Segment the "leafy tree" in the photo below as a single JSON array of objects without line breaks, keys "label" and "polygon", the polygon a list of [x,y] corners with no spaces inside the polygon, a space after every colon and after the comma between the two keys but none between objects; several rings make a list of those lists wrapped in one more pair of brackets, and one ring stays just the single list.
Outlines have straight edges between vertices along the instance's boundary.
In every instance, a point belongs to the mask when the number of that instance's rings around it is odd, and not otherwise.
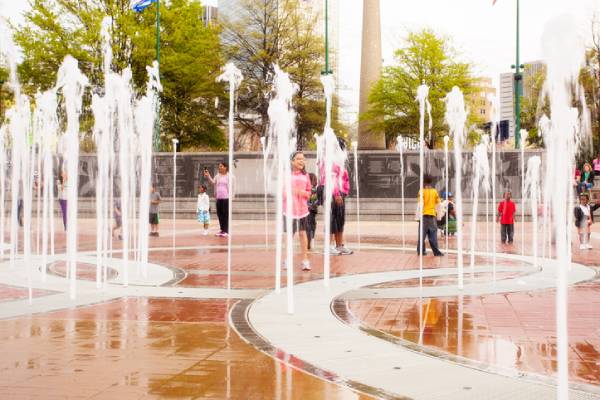
[{"label": "leafy tree", "polygon": [[[102,62],[103,58],[100,32],[102,19],[106,16],[112,17],[111,35],[113,54],[112,70],[119,72],[131,65],[134,89],[139,93],[144,93],[147,77],[146,66],[151,64],[155,57],[155,19],[154,6],[139,14],[130,10],[130,0],[32,0],[23,25],[14,28],[15,41],[23,50],[23,61],[19,68],[20,79],[29,94],[48,89],[54,85],[57,71],[65,56],[69,54],[77,59],[83,73],[89,78],[93,92],[102,93],[104,82]],[[203,23],[203,11],[200,2],[192,0],[173,0],[161,6],[162,39],[161,62],[161,75],[164,91],[161,96],[162,139],[178,138],[184,147],[222,148],[225,144],[216,110],[205,105],[224,89],[215,80],[222,63],[218,30],[213,27],[205,27]],[[84,102],[83,131],[91,129],[92,120],[89,108],[90,99],[89,92]]]},{"label": "leafy tree", "polygon": [[[320,76],[322,66],[323,46],[320,38],[313,33],[318,15],[307,16],[298,0],[242,0],[238,14],[234,20],[224,21],[225,37],[228,55],[242,71],[244,78],[239,94],[239,112],[236,118],[249,137],[250,147],[256,149],[259,145],[259,137],[264,136],[269,123],[268,114],[269,101],[272,88],[273,67],[274,63],[290,74],[291,80],[299,86],[294,101],[298,115],[297,120],[297,131],[300,145],[304,147],[309,145],[314,133],[320,132],[324,123],[324,99]],[[333,128],[341,128],[338,124]]]},{"label": "leafy tree", "polygon": [[[405,41],[405,46],[395,52],[395,65],[384,68],[381,79],[372,87],[369,99],[370,108],[361,118],[371,121],[373,130],[386,133],[387,144],[393,143],[398,133],[418,138],[419,116],[419,105],[415,99],[418,86],[425,82],[429,87],[429,98],[432,108],[432,123],[431,137],[425,137],[428,148],[433,148],[440,143],[442,136],[448,132],[444,122],[445,108],[444,99],[454,86],[460,87],[466,97],[474,92],[474,80],[472,76],[472,64],[459,61],[461,55],[452,47],[449,39],[438,35],[428,28],[417,32],[409,33]],[[467,126],[473,125],[478,120],[471,114]]]},{"label": "leafy tree", "polygon": [[586,102],[590,111],[592,127],[592,136],[595,153],[597,153],[600,146],[600,54],[600,15],[594,14],[591,21],[591,40],[586,55],[586,66],[581,70],[580,79],[580,83],[583,87],[585,94]]},{"label": "leafy tree", "polygon": [[11,94],[6,84],[9,78],[8,69],[0,65],[0,124],[4,123],[4,116],[7,109],[9,107]]},{"label": "leafy tree", "polygon": [[524,82],[525,94],[522,98],[521,107],[521,118],[522,128],[528,131],[527,143],[538,147],[543,146],[543,138],[539,137],[538,121],[544,113],[550,118],[550,111],[549,104],[543,93],[544,85],[546,78],[546,72],[545,67],[535,73],[530,73],[531,66],[526,65],[525,70],[525,77]]}]

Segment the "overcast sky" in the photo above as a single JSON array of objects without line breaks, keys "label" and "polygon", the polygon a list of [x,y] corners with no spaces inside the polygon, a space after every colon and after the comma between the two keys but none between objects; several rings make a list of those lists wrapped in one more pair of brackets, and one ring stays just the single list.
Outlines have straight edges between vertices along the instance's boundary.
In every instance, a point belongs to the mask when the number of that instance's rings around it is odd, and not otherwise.
[{"label": "overcast sky", "polygon": [[[496,83],[500,72],[510,72],[510,67],[515,61],[515,18],[516,0],[497,0],[496,6],[492,6],[492,0],[381,0],[383,57],[386,64],[393,62],[393,50],[401,45],[401,39],[410,31],[428,27],[442,34],[452,37],[454,44],[468,60],[475,64],[479,75],[492,77]],[[595,11],[600,12],[600,0],[521,0],[521,57],[523,62],[541,59],[541,38],[546,22],[555,16],[569,12],[575,14],[581,21],[582,33],[589,34],[591,16]],[[340,0],[340,48],[341,64],[339,73],[341,86],[347,89],[342,91],[344,103],[354,108],[358,100],[358,86],[360,66],[360,30],[362,14],[362,0]],[[0,15],[19,21],[19,15],[28,5],[27,0],[0,0]]]},{"label": "overcast sky", "polygon": [[[460,50],[467,60],[475,64],[479,75],[492,77],[496,85],[501,72],[510,72],[511,65],[515,63],[516,31],[516,0],[497,0],[496,5],[492,6],[493,0],[381,0],[383,56],[384,61],[387,65],[393,61],[393,51],[400,46],[407,32],[427,27],[451,37],[455,46]],[[554,17],[569,12],[577,16],[581,21],[582,32],[589,35],[591,14],[595,11],[600,12],[600,0],[521,0],[521,61],[525,62],[541,59],[541,39],[545,24]],[[362,0],[339,0],[342,5],[340,9],[341,84],[348,89],[343,98],[354,110],[358,101],[357,95],[360,67],[360,26],[362,15]]]}]

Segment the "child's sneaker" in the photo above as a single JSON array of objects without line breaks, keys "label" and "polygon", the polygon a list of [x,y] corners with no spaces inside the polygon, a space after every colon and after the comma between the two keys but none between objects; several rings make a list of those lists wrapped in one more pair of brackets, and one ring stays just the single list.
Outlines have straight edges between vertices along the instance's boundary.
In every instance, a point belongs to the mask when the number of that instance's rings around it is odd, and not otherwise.
[{"label": "child's sneaker", "polygon": [[581,250],[583,250],[587,249],[587,245],[583,244],[580,244],[579,249]]},{"label": "child's sneaker", "polygon": [[208,230],[204,230],[203,233],[204,236],[207,236],[208,234]]},{"label": "child's sneaker", "polygon": [[590,250],[594,248],[593,247],[592,245],[588,243],[586,246],[586,249]]},{"label": "child's sneaker", "polygon": [[309,271],[311,270],[310,261],[308,260],[303,260],[302,263],[302,271]]},{"label": "child's sneaker", "polygon": [[219,232],[214,235],[214,236],[218,237],[222,237],[223,233],[224,232],[220,231]]},{"label": "child's sneaker", "polygon": [[349,249],[344,245],[345,246],[338,247],[337,249],[340,255],[349,255],[353,254],[353,251]]},{"label": "child's sneaker", "polygon": [[334,246],[331,246],[330,249],[330,255],[333,256],[337,256],[341,254],[339,250]]}]

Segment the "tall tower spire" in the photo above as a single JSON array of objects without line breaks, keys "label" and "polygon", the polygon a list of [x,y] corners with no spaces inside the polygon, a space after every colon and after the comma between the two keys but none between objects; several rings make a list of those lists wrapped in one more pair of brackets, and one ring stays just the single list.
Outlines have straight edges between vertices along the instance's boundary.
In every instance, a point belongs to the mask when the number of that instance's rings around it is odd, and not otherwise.
[{"label": "tall tower spire", "polygon": [[[359,115],[361,115],[368,110],[368,99],[371,88],[379,79],[381,75],[382,64],[380,0],[363,0],[363,17],[362,40],[361,63],[360,90]],[[385,149],[385,132],[379,132],[376,133],[371,131],[369,122],[359,121],[359,136],[358,141],[360,149]]]}]

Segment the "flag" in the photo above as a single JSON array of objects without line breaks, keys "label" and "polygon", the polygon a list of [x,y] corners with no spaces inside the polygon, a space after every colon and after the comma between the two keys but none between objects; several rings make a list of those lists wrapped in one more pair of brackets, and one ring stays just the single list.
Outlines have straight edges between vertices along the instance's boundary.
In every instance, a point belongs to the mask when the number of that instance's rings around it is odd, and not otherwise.
[{"label": "flag", "polygon": [[157,0],[135,0],[131,5],[131,7],[134,11],[139,13],[141,12],[152,4],[157,2]]}]

